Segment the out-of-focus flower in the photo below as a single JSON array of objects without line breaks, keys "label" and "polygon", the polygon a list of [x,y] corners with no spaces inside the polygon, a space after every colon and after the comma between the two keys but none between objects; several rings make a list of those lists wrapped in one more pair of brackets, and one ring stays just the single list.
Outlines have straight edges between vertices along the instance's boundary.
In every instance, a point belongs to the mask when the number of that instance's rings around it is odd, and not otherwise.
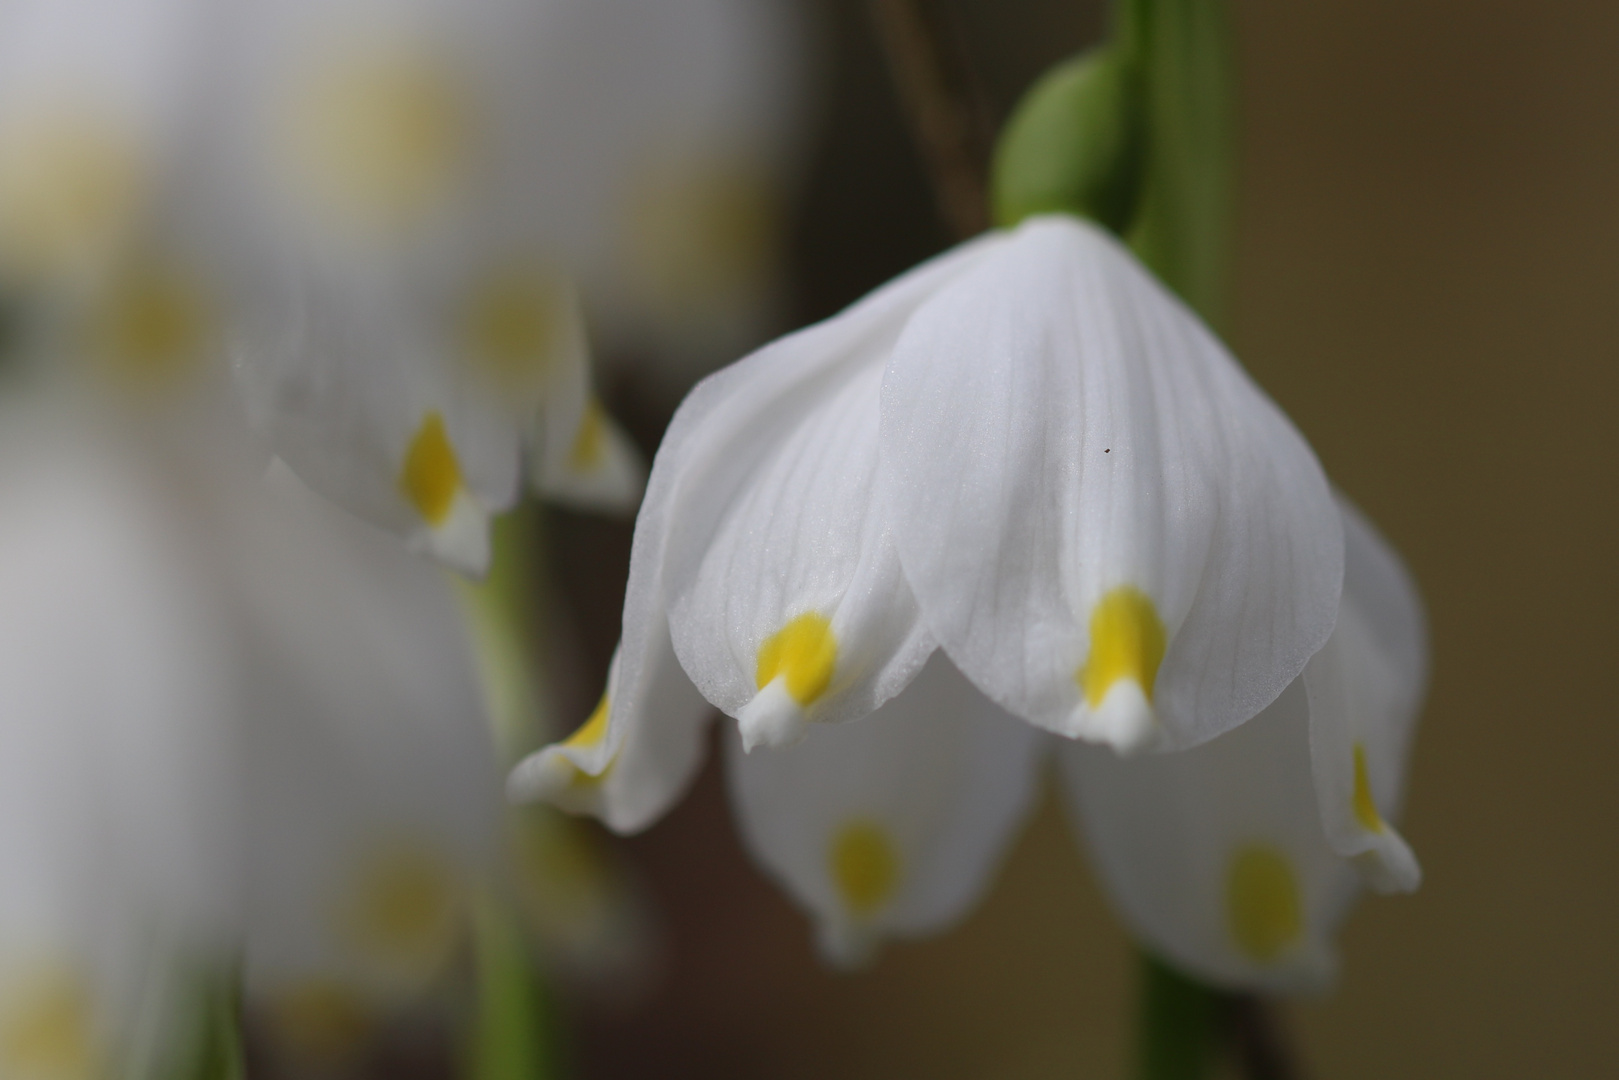
[{"label": "out-of-focus flower", "polygon": [[230,191],[240,199],[244,243],[262,269],[254,278],[258,309],[238,339],[237,370],[253,413],[271,432],[278,452],[312,485],[469,570],[487,562],[486,518],[516,502],[525,469],[541,493],[576,502],[634,505],[642,479],[633,453],[589,394],[582,318],[570,279],[602,280],[603,252],[633,213],[617,201],[642,145],[660,130],[684,148],[692,135],[657,118],[686,115],[667,84],[641,73],[646,43],[665,56],[670,36],[645,37],[654,15],[645,3],[428,2],[402,7],[350,1],[255,6],[238,34],[245,74]]},{"label": "out-of-focus flower", "polygon": [[[1401,623],[1396,656],[1327,639],[1357,640],[1357,615],[1340,616],[1346,526],[1312,452],[1200,323],[1106,235],[1074,219],[1040,218],[948,253],[825,323],[786,338],[699,385],[677,415],[657,459],[637,529],[622,641],[601,711],[572,737],[532,758],[513,775],[513,790],[600,814],[617,829],[645,826],[674,800],[699,761],[705,712],[684,680],[738,720],[742,747],[812,739],[807,750],[737,767],[735,787],[754,849],[824,919],[824,939],[851,953],[876,931],[928,929],[964,909],[1027,798],[1028,782],[991,781],[1032,759],[1026,736],[971,750],[993,726],[990,703],[948,688],[951,664],[990,701],[1041,729],[1120,750],[1180,751],[1112,768],[1222,770],[1235,729],[1265,710],[1296,737],[1303,690],[1287,691],[1319,653],[1321,778],[1327,835],[1343,855],[1368,855],[1382,884],[1415,885],[1415,863],[1382,819],[1354,809],[1392,801],[1422,670],[1420,627]],[[1317,824],[1312,850],[1272,844],[1234,891],[1274,906],[1316,897],[1313,850],[1332,855]],[[1253,957],[1244,977],[1281,979],[1330,932],[1338,907],[1305,906],[1273,955]],[[1233,838],[1187,809],[1137,862],[1197,871],[1170,847],[1177,838],[1202,858]],[[1212,977],[1236,977],[1208,938],[1166,951]],[[1415,619],[1416,605],[1397,570],[1373,607]],[[929,731],[921,738],[812,724],[875,714],[870,724]],[[1115,892],[1156,941],[1172,937],[1121,884]],[[1310,792],[1309,764],[1277,781]],[[1103,834],[1134,809],[1093,813]],[[896,699],[942,646],[926,682]],[[1263,754],[1235,759],[1261,775],[1272,766]]]},{"label": "out-of-focus flower", "polygon": [[246,760],[248,820],[243,971],[249,997],[292,1050],[304,1058],[340,1058],[364,1046],[378,1024],[444,987],[466,945],[474,900],[499,884],[503,835],[496,760],[469,647],[449,584],[439,572],[317,499],[283,470],[263,497],[238,504],[221,544],[234,569],[248,686],[241,735]]},{"label": "out-of-focus flower", "polygon": [[221,648],[223,619],[191,564],[196,555],[182,529],[144,498],[140,467],[115,456],[98,433],[7,405],[0,431],[0,730],[0,1075],[21,1080],[172,1076],[190,1041],[192,982],[228,958],[234,893],[234,744],[220,721],[236,705],[233,658]]},{"label": "out-of-focus flower", "polygon": [[679,397],[698,377],[761,343],[778,325],[787,216],[810,134],[814,34],[808,10],[791,0],[623,0],[624,16],[616,19],[608,62],[587,73],[586,99],[619,112],[612,120],[625,136],[594,143],[596,182],[579,187],[579,212],[569,223],[592,324],[607,362],[633,363],[638,389]]},{"label": "out-of-focus flower", "polygon": [[182,181],[198,100],[201,54],[209,28],[209,6],[199,0],[138,0],[111,4],[93,0],[12,0],[0,8],[0,287],[28,289],[83,287],[141,233],[152,214],[173,211],[172,190]]}]

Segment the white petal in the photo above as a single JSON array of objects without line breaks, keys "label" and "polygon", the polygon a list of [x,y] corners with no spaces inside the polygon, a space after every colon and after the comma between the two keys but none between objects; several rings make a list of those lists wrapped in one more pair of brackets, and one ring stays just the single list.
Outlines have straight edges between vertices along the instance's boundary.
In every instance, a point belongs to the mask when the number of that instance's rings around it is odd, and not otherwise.
[{"label": "white petal", "polygon": [[424,299],[396,281],[328,280],[310,270],[260,290],[261,301],[236,346],[233,366],[251,417],[275,450],[310,487],[466,572],[481,573],[488,561],[487,517],[516,501],[521,460],[522,419],[492,406],[459,359],[447,356],[410,306]]},{"label": "white petal", "polygon": [[713,709],[686,677],[669,643],[666,625],[657,627],[647,653],[630,657],[622,645],[614,659],[605,696],[592,717],[566,740],[549,746],[524,760],[512,772],[507,789],[518,800],[542,800],[568,812],[594,815],[618,833],[630,834],[650,826],[680,799],[701,765]]},{"label": "white petal", "polygon": [[196,0],[133,0],[112,5],[92,0],[12,0],[0,7],[0,278],[58,285],[95,273],[129,240],[177,156],[194,107],[207,19]]},{"label": "white petal", "polygon": [[[971,680],[1008,710],[1055,731],[1132,749],[1143,744],[1188,747],[1245,721],[1275,698],[1326,640],[1335,616],[1341,580],[1342,533],[1321,469],[1304,440],[1201,324],[1114,241],[1076,218],[1033,218],[915,312],[893,352],[882,398],[882,469],[901,561],[931,631]],[[1126,681],[1137,686],[1117,702],[1111,693]]]},{"label": "white petal", "polygon": [[490,875],[501,850],[500,782],[495,751],[459,610],[443,573],[317,499],[283,473],[277,489],[240,510],[232,537],[244,617],[253,642],[253,711],[246,731],[250,820],[246,978],[277,1005],[306,987],[339,985],[362,998],[386,1002],[418,993],[443,970],[463,932],[469,890]]},{"label": "white petal", "polygon": [[1310,701],[1312,758],[1323,826],[1335,851],[1354,860],[1371,886],[1381,892],[1411,891],[1419,885],[1422,873],[1409,846],[1393,827],[1402,802],[1406,761],[1427,677],[1426,621],[1414,586],[1398,558],[1356,508],[1340,497],[1346,536],[1345,584],[1338,622],[1329,641],[1307,666],[1304,677]]},{"label": "white petal", "polygon": [[[166,512],[180,504],[114,441],[63,416],[28,418],[9,408],[0,427],[0,748],[0,1031],[46,1020],[62,1053],[126,1066],[174,1049],[173,993],[182,963],[223,947],[231,927],[235,789],[230,721],[236,688],[219,610],[201,582],[186,522]],[[11,1056],[15,1042],[0,1038],[0,1075],[35,1075]]]},{"label": "white petal", "polygon": [[822,951],[834,964],[858,963],[886,935],[917,936],[941,930],[963,918],[985,889],[1037,792],[1036,769],[1046,737],[1005,714],[976,691],[939,653],[909,687],[861,724],[817,725],[799,746],[745,753],[739,735],[727,738],[731,794],[748,850],[816,920]]},{"label": "white petal", "polygon": [[1310,769],[1308,703],[1301,680],[1245,725],[1191,750],[1123,758],[1107,748],[1075,741],[1060,750],[1069,804],[1120,915],[1143,945],[1192,974],[1219,985],[1280,990],[1310,989],[1328,982],[1336,971],[1332,937],[1356,890],[1358,880],[1348,864],[1330,849],[1320,827]]},{"label": "white petal", "polygon": [[[704,381],[684,403],[654,465],[653,488],[667,484],[670,530],[665,549],[664,579],[675,651],[705,697],[742,721],[745,741],[792,741],[807,720],[841,720],[866,715],[910,682],[932,648],[900,570],[887,517],[874,499],[880,379],[887,352],[915,306],[970,262],[977,247],[970,246],[912,272],[835,318],[783,339]],[[760,693],[779,679],[784,684],[768,697]]]}]

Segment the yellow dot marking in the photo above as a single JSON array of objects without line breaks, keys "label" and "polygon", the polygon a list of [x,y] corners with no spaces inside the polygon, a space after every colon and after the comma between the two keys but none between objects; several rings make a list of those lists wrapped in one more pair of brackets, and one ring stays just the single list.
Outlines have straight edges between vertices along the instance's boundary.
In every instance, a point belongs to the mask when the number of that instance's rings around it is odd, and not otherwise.
[{"label": "yellow dot marking", "polygon": [[599,745],[607,735],[610,716],[610,696],[604,693],[596,708],[583,724],[562,745],[575,749],[588,749]]},{"label": "yellow dot marking", "polygon": [[1237,850],[1229,866],[1226,897],[1229,930],[1239,950],[1252,960],[1263,965],[1277,960],[1297,942],[1303,930],[1303,908],[1295,873],[1287,857],[1275,848],[1264,845],[1250,845]]},{"label": "yellow dot marking", "polygon": [[569,455],[569,464],[575,471],[585,473],[594,472],[601,464],[606,454],[607,420],[603,407],[592,397],[587,402],[581,418],[580,425]]},{"label": "yellow dot marking", "polygon": [[[562,747],[577,750],[587,750],[600,745],[607,736],[610,717],[610,696],[604,693],[597,707],[582,725],[562,743]],[[571,781],[576,786],[599,784],[606,776],[611,767],[611,761],[601,774],[590,774],[563,758],[572,772]]]},{"label": "yellow dot marking", "polygon": [[197,361],[205,341],[207,317],[198,291],[176,274],[162,271],[149,271],[132,277],[115,289],[105,305],[94,334],[97,347],[112,366],[114,375],[127,383],[148,384],[167,382]]},{"label": "yellow dot marking", "polygon": [[764,643],[758,654],[756,677],[757,688],[762,689],[779,676],[785,676],[788,693],[802,706],[809,706],[825,692],[831,681],[837,657],[837,643],[826,617],[810,611],[796,617]]},{"label": "yellow dot marking", "polygon": [[450,72],[427,56],[403,54],[349,57],[305,84],[306,91],[296,110],[292,135],[296,159],[316,194],[336,209],[376,224],[398,225],[423,212],[449,192],[467,156],[470,131],[468,108]]},{"label": "yellow dot marking", "polygon": [[7,996],[4,1012],[0,1016],[0,1075],[59,1080],[89,1080],[99,1074],[91,1017],[91,1004],[84,986],[78,981],[54,972],[22,986]]},{"label": "yellow dot marking", "polygon": [[1107,592],[1093,610],[1090,626],[1090,654],[1075,676],[1091,708],[1100,706],[1112,686],[1122,678],[1136,682],[1149,702],[1152,698],[1156,676],[1166,648],[1166,632],[1151,600],[1145,593],[1131,586],[1119,586]]},{"label": "yellow dot marking", "polygon": [[473,294],[466,313],[465,332],[468,348],[479,363],[504,384],[522,384],[542,372],[554,347],[558,331],[557,286],[540,273],[510,268],[491,275]]},{"label": "yellow dot marking", "polygon": [[1378,810],[1371,790],[1364,746],[1357,742],[1354,747],[1354,774],[1353,811],[1357,822],[1367,831],[1377,833],[1385,832],[1386,826]]},{"label": "yellow dot marking", "polygon": [[457,456],[447,434],[442,415],[437,410],[427,413],[408,449],[400,477],[400,485],[410,502],[429,525],[438,526],[448,518],[458,495],[464,484]]},{"label": "yellow dot marking", "polygon": [[42,117],[14,132],[0,148],[0,260],[30,275],[60,272],[85,256],[108,253],[133,218],[141,197],[142,177],[135,148],[110,127],[84,116]]},{"label": "yellow dot marking", "polygon": [[456,935],[459,896],[453,871],[437,853],[415,844],[377,850],[364,859],[348,902],[345,921],[354,942],[369,953],[380,958],[417,967],[431,967],[447,954]]},{"label": "yellow dot marking", "polygon": [[295,1055],[322,1062],[340,1061],[354,1055],[366,1042],[372,1032],[372,1015],[355,992],[339,984],[321,980],[311,980],[274,995],[269,1001],[269,1013],[277,1033]]},{"label": "yellow dot marking", "polygon": [[834,836],[829,853],[831,874],[839,895],[851,915],[861,919],[872,915],[892,899],[899,881],[899,857],[891,840],[882,828],[869,820],[857,819],[842,826]]}]

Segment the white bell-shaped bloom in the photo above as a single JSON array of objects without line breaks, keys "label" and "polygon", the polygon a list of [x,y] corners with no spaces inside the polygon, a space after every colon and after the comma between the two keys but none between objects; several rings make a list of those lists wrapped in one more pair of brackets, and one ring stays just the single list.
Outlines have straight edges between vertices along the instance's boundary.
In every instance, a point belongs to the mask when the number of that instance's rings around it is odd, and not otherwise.
[{"label": "white bell-shaped bloom", "polygon": [[1123,760],[1099,748],[1070,743],[1061,750],[1071,805],[1120,911],[1140,940],[1181,965],[1217,983],[1295,989],[1324,983],[1336,968],[1331,941],[1362,879],[1379,892],[1413,891],[1421,880],[1414,856],[1391,822],[1400,805],[1412,728],[1426,678],[1426,634],[1420,603],[1398,559],[1353,507],[1340,500],[1346,539],[1346,576],[1339,618],[1330,640],[1283,695],[1243,727],[1188,751]]},{"label": "white bell-shaped bloom", "polygon": [[[955,709],[979,717],[995,707],[1083,745],[1069,755],[1104,771],[1113,801],[1171,786],[1180,794],[1153,814],[1103,808],[1087,818],[1091,830],[1156,829],[1161,856],[1125,843],[1097,845],[1150,877],[1151,888],[1103,871],[1137,927],[1155,927],[1156,884],[1202,874],[1179,850],[1216,866],[1247,820],[1280,820],[1312,905],[1298,914],[1299,938],[1242,966],[1228,936],[1163,930],[1142,934],[1187,966],[1218,979],[1286,982],[1293,968],[1327,971],[1328,940],[1348,897],[1330,883],[1347,855],[1379,886],[1415,886],[1415,863],[1384,815],[1393,811],[1424,668],[1420,608],[1396,560],[1352,511],[1341,512],[1309,447],[1198,321],[1118,245],[1088,224],[1049,217],[962,246],[888,285],[833,319],[781,340],[700,384],[677,413],[653,468],[636,531],[622,640],[602,710],[572,738],[524,762],[511,778],[515,792],[597,813],[617,829],[638,829],[669,807],[696,766],[703,716],[672,670],[671,653],[705,699],[739,719],[741,746],[788,744],[812,734],[805,747],[739,766],[733,788],[754,851],[820,919],[829,943],[931,924],[896,892],[890,919],[853,919],[825,859],[827,823],[880,812],[860,807],[866,761],[884,760],[895,788],[923,791],[948,771],[864,728],[904,728],[927,684],[907,688],[937,649],[975,689]],[[891,826],[891,850],[920,867],[917,854],[953,828],[945,812]],[[1027,799],[1033,768],[1004,764],[1006,790],[985,805],[1014,809]],[[939,841],[958,852],[957,880],[979,881],[991,861],[969,843]],[[1202,878],[1206,926],[1223,928],[1216,877]],[[989,776],[996,763],[1034,760],[1009,744],[961,777]],[[1279,738],[1297,761],[1270,769]],[[1347,531],[1354,580],[1342,605]],[[1018,814],[978,810],[1008,831]],[[971,779],[957,781],[961,800],[980,799]]]},{"label": "white bell-shaped bloom", "polygon": [[937,646],[991,699],[1037,726],[1123,748],[1191,746],[1245,721],[1277,696],[1325,641],[1333,626],[1342,579],[1342,527],[1318,463],[1303,440],[1199,322],[1112,239],[1077,219],[1045,218],[964,245],[890,284],[837,317],[783,339],[703,382],[683,404],[660,450],[636,533],[621,664],[638,679],[665,611],[674,651],[703,696],[740,720],[745,744],[792,742],[807,722],[857,719],[904,688]]},{"label": "white bell-shaped bloom", "polygon": [[282,469],[272,488],[231,521],[227,548],[236,566],[243,634],[252,660],[244,746],[249,769],[244,977],[250,994],[294,1049],[317,1057],[349,1051],[374,1022],[424,997],[461,953],[477,891],[492,886],[503,839],[498,770],[471,654],[450,584],[438,570],[409,556],[384,536],[325,505]]},{"label": "white bell-shaped bloom", "polygon": [[[576,192],[579,210],[569,223],[571,247],[583,252],[579,271],[605,362],[634,363],[638,388],[679,397],[700,376],[755,347],[780,328],[782,272],[788,210],[808,149],[814,34],[809,8],[792,0],[615,0],[602,6],[623,8],[606,62],[587,74],[579,92],[602,122],[623,137],[597,140],[587,153],[600,156],[586,170],[603,179]],[[602,117],[603,108],[622,111],[620,116]]]},{"label": "white bell-shaped bloom", "polygon": [[210,6],[203,0],[10,0],[0,7],[0,285],[17,288],[70,287],[99,271],[131,239],[187,149],[189,120],[196,110],[200,54],[207,36]]},{"label": "white bell-shaped bloom", "polygon": [[[236,368],[251,411],[279,454],[312,486],[463,569],[480,572],[488,558],[487,518],[517,501],[524,472],[538,491],[566,501],[632,507],[644,477],[632,447],[593,400],[581,310],[570,280],[582,260],[567,227],[613,178],[587,167],[625,135],[614,126],[614,101],[585,92],[615,68],[613,13],[576,0],[379,3],[368,0],[296,0],[292,3],[245,6],[231,36],[243,75],[230,107],[224,189],[231,193],[246,284],[256,301],[236,340]],[[626,83],[644,97],[654,89],[631,79]]]},{"label": "white bell-shaped bloom", "polygon": [[234,768],[231,742],[220,722],[236,702],[231,655],[221,648],[224,624],[194,570],[184,535],[146,499],[150,477],[113,454],[98,434],[56,414],[34,415],[8,406],[0,436],[0,756],[0,1075],[17,1080],[54,1080],[171,1075],[190,1044],[189,993],[211,964],[221,963],[233,919]]},{"label": "white bell-shaped bloom", "polygon": [[936,655],[909,689],[877,711],[868,723],[818,726],[802,744],[783,751],[746,753],[734,732],[726,743],[732,796],[748,852],[812,912],[820,929],[822,952],[835,963],[859,962],[882,935],[925,935],[957,922],[979,897],[1037,793],[1034,770],[1044,741],[1040,732],[1006,715],[973,689],[942,655]]}]

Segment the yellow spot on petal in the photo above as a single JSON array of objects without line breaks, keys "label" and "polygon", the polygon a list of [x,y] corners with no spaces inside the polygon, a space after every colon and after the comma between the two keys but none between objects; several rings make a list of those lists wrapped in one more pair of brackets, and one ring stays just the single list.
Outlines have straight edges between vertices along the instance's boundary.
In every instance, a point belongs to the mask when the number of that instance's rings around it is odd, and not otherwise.
[{"label": "yellow spot on petal", "polygon": [[610,716],[610,696],[604,693],[597,707],[582,725],[565,741],[564,746],[580,750],[592,748],[600,744],[607,735]]},{"label": "yellow spot on petal", "polygon": [[106,297],[92,330],[93,349],[105,360],[113,377],[126,386],[165,385],[199,363],[209,334],[208,311],[198,287],[182,275],[164,268],[150,268],[120,280]]},{"label": "yellow spot on petal", "polygon": [[400,485],[410,502],[429,525],[441,525],[450,515],[456,497],[463,487],[463,479],[457,456],[447,434],[442,415],[435,410],[427,413],[408,449],[400,478]]},{"label": "yellow spot on petal", "polygon": [[577,472],[587,473],[595,471],[601,464],[606,453],[607,423],[606,415],[599,402],[592,398],[586,404],[569,456],[569,466]]},{"label": "yellow spot on petal", "polygon": [[464,323],[465,340],[472,357],[491,375],[506,388],[526,388],[542,377],[558,341],[561,318],[560,286],[555,279],[529,269],[507,268],[490,275],[474,291],[468,303]]},{"label": "yellow spot on petal", "polygon": [[333,982],[312,979],[271,996],[267,1010],[276,1033],[295,1056],[327,1063],[338,1062],[353,1056],[363,1047],[372,1032],[373,1017],[363,1001],[352,990]]},{"label": "yellow spot on petal", "polygon": [[829,854],[832,877],[840,897],[851,915],[862,918],[872,915],[891,900],[898,885],[900,864],[898,854],[888,834],[876,823],[862,818],[847,823],[834,835]]},{"label": "yellow spot on petal", "polygon": [[1354,749],[1354,775],[1353,808],[1354,816],[1362,828],[1370,832],[1379,833],[1385,831],[1386,826],[1378,810],[1371,790],[1364,746],[1356,742]]},{"label": "yellow spot on petal", "polygon": [[837,643],[826,617],[811,611],[796,617],[764,643],[758,654],[756,677],[757,688],[762,689],[779,676],[785,676],[787,693],[802,706],[808,706],[821,696],[830,684],[837,657]]},{"label": "yellow spot on petal", "polygon": [[112,126],[84,115],[60,114],[39,117],[10,131],[0,149],[0,260],[4,270],[33,278],[85,267],[86,261],[111,254],[133,219],[141,200],[144,179],[135,146]]},{"label": "yellow spot on petal", "polygon": [[430,976],[449,957],[460,930],[461,897],[454,870],[436,850],[420,843],[405,842],[379,848],[362,858],[343,912],[343,924],[351,941],[365,953],[413,978]]},{"label": "yellow spot on petal", "polygon": [[352,223],[390,227],[408,224],[448,194],[467,162],[471,137],[470,110],[451,70],[434,57],[411,51],[372,50],[335,59],[302,83],[302,95],[294,107],[290,132],[294,163],[311,194]]},{"label": "yellow spot on petal", "polygon": [[92,1024],[89,995],[81,982],[57,970],[36,976],[7,991],[0,1001],[0,1076],[42,1080],[90,1080],[100,1074]]},{"label": "yellow spot on petal", "polygon": [[1226,895],[1228,928],[1239,949],[1252,960],[1264,964],[1277,960],[1297,942],[1303,930],[1303,906],[1293,866],[1283,853],[1268,845],[1250,845],[1237,850],[1229,866]]},{"label": "yellow spot on petal", "polygon": [[[587,719],[561,746],[572,750],[588,750],[601,744],[608,734],[610,715],[610,696],[604,693],[597,707]],[[611,761],[601,774],[590,774],[566,759],[562,759],[571,771],[571,782],[576,786],[599,784],[611,769]]]},{"label": "yellow spot on petal", "polygon": [[1166,633],[1152,602],[1146,594],[1131,586],[1119,586],[1107,592],[1093,610],[1090,626],[1090,654],[1076,676],[1091,708],[1099,707],[1112,686],[1121,679],[1128,679],[1138,684],[1149,703],[1152,699],[1157,672],[1166,648]]}]

